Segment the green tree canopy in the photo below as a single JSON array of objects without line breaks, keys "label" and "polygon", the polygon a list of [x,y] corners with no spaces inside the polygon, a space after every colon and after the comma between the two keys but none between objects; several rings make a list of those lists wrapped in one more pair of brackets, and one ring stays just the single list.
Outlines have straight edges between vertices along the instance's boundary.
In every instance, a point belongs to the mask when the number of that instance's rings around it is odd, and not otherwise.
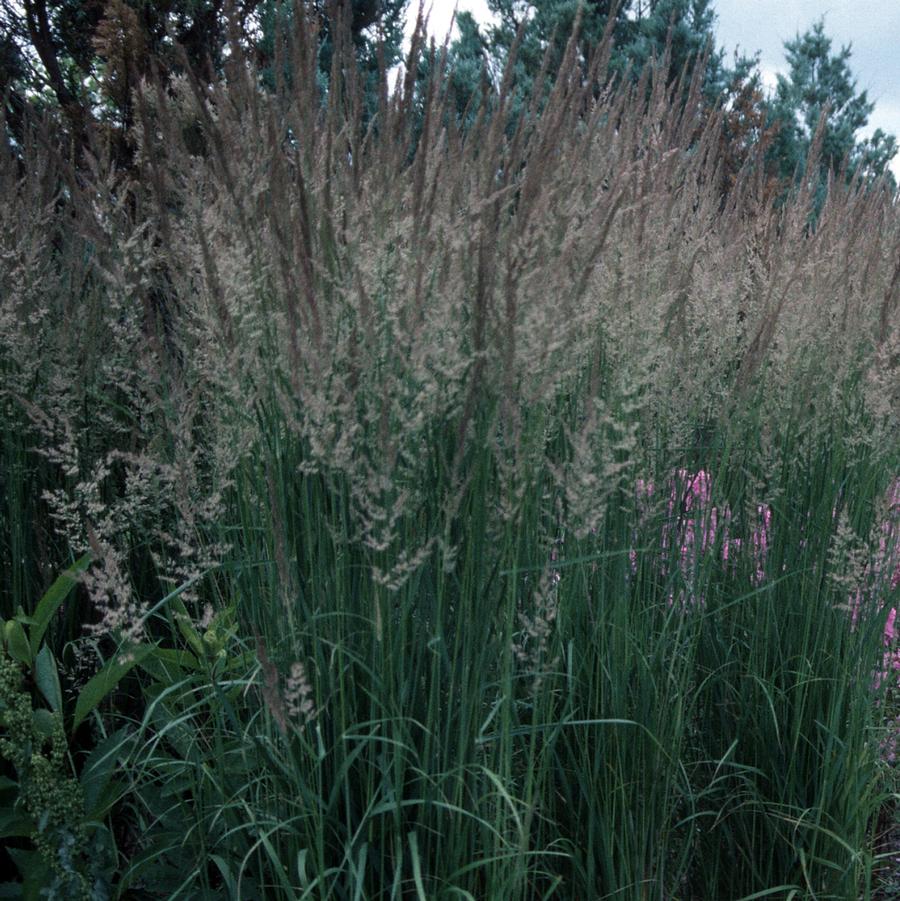
[{"label": "green tree canopy", "polygon": [[838,172],[845,165],[850,176],[858,173],[873,176],[883,174],[897,150],[896,139],[879,130],[870,139],[862,140],[857,135],[867,124],[874,107],[865,90],[859,92],[850,68],[851,46],[845,46],[837,53],[832,53],[832,42],[825,32],[824,23],[821,19],[802,35],[785,43],[788,75],[780,75],[770,105],[770,122],[778,127],[771,151],[784,178],[791,178],[798,172],[804,172],[814,137],[821,121],[822,132],[819,164],[823,172]]},{"label": "green tree canopy", "polygon": [[258,26],[259,0],[158,0],[20,0],[0,0],[0,82],[9,129],[16,140],[21,123],[19,113],[27,100],[31,105],[62,111],[76,145],[83,142],[87,129],[102,126],[109,134],[121,160],[128,156],[123,136],[132,122],[131,96],[138,79],[148,73],[153,59],[164,78],[182,69],[185,58],[197,72],[220,68],[229,33],[249,45]]},{"label": "green tree canopy", "polygon": [[[88,129],[103,126],[118,145],[117,154],[123,161],[128,157],[124,136],[132,121],[131,96],[138,79],[149,72],[152,64],[164,79],[184,69],[185,60],[195,72],[211,77],[224,66],[229,41],[234,41],[264,69],[273,63],[275,30],[279,21],[289,25],[294,3],[290,0],[51,0],[0,0],[0,91],[9,135],[14,141],[21,137],[22,112],[27,104],[63,113],[76,144],[82,141]],[[300,5],[321,22],[319,66],[326,81],[333,51],[333,22],[341,21],[348,31],[368,86],[377,83],[380,60],[388,67],[399,61],[407,0],[313,0]]]},{"label": "green tree canopy", "polygon": [[610,63],[613,72],[621,75],[630,70],[635,76],[650,59],[661,60],[668,55],[668,79],[671,83],[685,72],[690,77],[697,62],[704,63],[703,87],[710,97],[724,89],[725,79],[721,53],[715,51],[715,17],[712,0],[623,0],[618,4],[605,0],[489,0],[488,5],[497,22],[484,27],[484,42],[495,72],[501,67],[511,49],[520,26],[525,26],[517,54],[517,75],[526,92],[540,71],[547,48],[551,53],[547,77],[553,77],[580,11],[579,50],[585,60],[602,39],[606,27],[611,24],[614,47]]},{"label": "green tree canopy", "polygon": [[[261,7],[259,36],[256,45],[257,59],[266,82],[273,85],[276,36],[280,28],[284,36],[289,35],[295,16],[295,7],[299,5],[320,22],[318,69],[320,83],[324,92],[330,75],[334,53],[336,28],[347,29],[363,82],[370,114],[376,105],[377,87],[382,66],[389,69],[401,61],[405,22],[410,0],[345,0],[345,4],[332,0],[311,0],[303,5],[290,0],[263,0]],[[289,79],[292,73],[285,71],[284,75]]]}]

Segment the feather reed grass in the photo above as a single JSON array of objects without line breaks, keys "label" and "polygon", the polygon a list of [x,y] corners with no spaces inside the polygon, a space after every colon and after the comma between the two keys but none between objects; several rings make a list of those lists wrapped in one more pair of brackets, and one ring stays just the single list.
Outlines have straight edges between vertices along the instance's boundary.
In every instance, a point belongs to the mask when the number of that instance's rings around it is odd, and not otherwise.
[{"label": "feather reed grass", "polygon": [[[349,898],[874,898],[885,854],[876,833],[897,778],[882,749],[896,706],[896,674],[873,685],[898,587],[887,578],[884,496],[900,467],[900,221],[896,200],[882,184],[831,183],[821,211],[808,182],[777,203],[752,152],[727,196],[721,195],[722,117],[704,110],[699,83],[671,86],[652,64],[633,82],[612,82],[605,44],[591,61],[578,60],[574,38],[550,90],[525,115],[515,101],[514,64],[461,120],[447,96],[443,54],[432,47],[431,81],[413,79],[424,38],[420,27],[405,72],[368,119],[348,40],[337,42],[327,97],[315,79],[317,24],[299,4],[277,47],[274,88],[235,47],[218,79],[186,69],[169,84],[148,77],[134,93],[133,170],[116,171],[98,140],[75,170],[51,121],[34,119],[26,145],[0,151],[0,403],[3,409],[0,613],[9,622],[70,559],[92,551],[95,566],[47,634],[55,655],[71,663],[86,624],[101,658],[153,648],[71,739],[85,746],[114,734],[123,785],[108,815],[118,865],[107,886],[116,897]],[[685,479],[705,472],[702,502],[686,502]]]}]

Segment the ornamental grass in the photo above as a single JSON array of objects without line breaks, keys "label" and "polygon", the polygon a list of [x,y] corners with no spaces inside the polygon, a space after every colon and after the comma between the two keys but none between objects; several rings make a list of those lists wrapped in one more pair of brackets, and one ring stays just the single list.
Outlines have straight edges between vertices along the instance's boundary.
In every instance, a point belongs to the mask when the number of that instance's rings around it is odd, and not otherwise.
[{"label": "ornamental grass", "polygon": [[[664,64],[617,82],[607,70],[608,45],[585,62],[573,42],[551,86],[524,108],[512,66],[461,118],[448,100],[442,51],[415,40],[406,73],[426,54],[432,79],[383,78],[376,111],[367,107],[349,48],[338,40],[327,94],[316,77],[317,24],[299,12],[278,45],[277,77],[266,81],[236,46],[220,75],[193,71],[135,87],[131,167],[115,167],[100,132],[76,161],[58,123],[33,114],[24,145],[0,148],[0,603],[5,677],[0,705],[6,856],[30,887],[62,897],[296,899],[847,899],[889,897],[897,768],[900,413],[900,212],[887,183],[830,179],[825,200],[815,175],[780,193],[764,180],[763,147],[750,149],[733,187],[722,190],[722,115],[703,106],[699,83],[666,84]],[[59,814],[62,797],[77,797],[68,825]]]}]

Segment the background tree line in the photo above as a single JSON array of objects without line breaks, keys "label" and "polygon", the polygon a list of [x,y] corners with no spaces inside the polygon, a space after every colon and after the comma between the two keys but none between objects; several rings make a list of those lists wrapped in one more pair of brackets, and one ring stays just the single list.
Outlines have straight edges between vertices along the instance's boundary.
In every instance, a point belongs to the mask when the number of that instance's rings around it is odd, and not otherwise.
[{"label": "background tree line", "polygon": [[[463,128],[479,114],[490,114],[489,103],[511,58],[515,100],[524,115],[536,93],[548,90],[577,21],[577,53],[586,62],[609,30],[613,45],[607,71],[616,79],[636,79],[651,59],[664,66],[673,91],[687,93],[692,83],[707,110],[723,115],[722,180],[726,192],[750,153],[766,145],[766,176],[782,188],[803,173],[821,120],[816,159],[823,175],[872,178],[884,175],[895,188],[888,165],[897,152],[896,138],[879,130],[866,140],[860,136],[875,105],[858,89],[850,66],[851,48],[834,49],[821,21],[785,45],[788,74],[780,76],[771,97],[764,93],[757,57],[740,56],[729,61],[715,43],[715,6],[711,0],[487,0],[495,22],[480,25],[468,11],[457,15],[458,33],[441,61],[440,48],[428,54],[422,35],[413,41],[421,55],[412,75],[412,92],[424,98],[438,67],[458,124]],[[166,84],[188,68],[210,80],[241,52],[254,60],[270,88],[277,77],[292,77],[277,48],[296,18],[291,0],[0,0],[0,80],[7,145],[14,153],[24,140],[26,109],[60,120],[76,157],[86,142],[100,138],[122,167],[130,165],[128,133],[134,119],[132,91],[140,79],[155,73]],[[302,5],[321,20],[317,70],[322,98],[326,102],[338,31],[346,31],[355,53],[368,122],[378,109],[380,76],[402,62],[406,17],[418,15],[408,0],[308,0]]]}]

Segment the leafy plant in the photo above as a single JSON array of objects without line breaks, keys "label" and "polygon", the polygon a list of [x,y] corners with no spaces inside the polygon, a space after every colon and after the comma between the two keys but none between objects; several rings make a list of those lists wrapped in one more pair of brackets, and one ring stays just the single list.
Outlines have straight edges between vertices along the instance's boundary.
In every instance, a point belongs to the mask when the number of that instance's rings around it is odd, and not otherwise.
[{"label": "leafy plant", "polygon": [[87,710],[99,703],[118,681],[116,667],[105,667],[79,694],[73,716],[67,716],[57,662],[44,638],[51,621],[90,564],[90,556],[84,556],[56,580],[29,616],[22,612],[0,624],[4,641],[0,650],[0,754],[10,766],[15,777],[3,776],[2,834],[5,839],[27,839],[32,848],[6,848],[24,878],[18,889],[26,900],[43,896],[93,899],[109,896],[116,864],[115,843],[106,823],[110,811],[122,793],[122,784],[112,776],[128,740],[122,731],[106,737],[88,754],[76,773],[65,724],[68,720],[73,733]]}]

